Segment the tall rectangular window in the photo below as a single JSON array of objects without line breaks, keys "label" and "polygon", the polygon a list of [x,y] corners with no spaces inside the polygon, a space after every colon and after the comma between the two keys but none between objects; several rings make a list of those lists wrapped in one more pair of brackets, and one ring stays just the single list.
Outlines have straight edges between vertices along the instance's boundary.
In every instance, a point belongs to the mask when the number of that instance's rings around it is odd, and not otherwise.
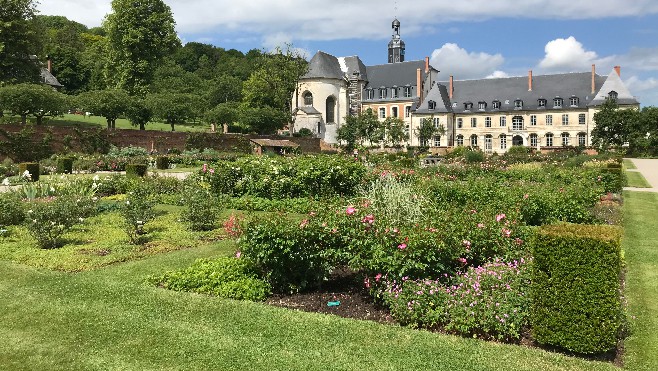
[{"label": "tall rectangular window", "polygon": [[411,110],[411,106],[405,106],[405,117],[410,117]]},{"label": "tall rectangular window", "polygon": [[380,90],[379,88],[379,98],[381,99],[385,99],[387,95],[386,93],[386,89],[385,88],[381,88]]},{"label": "tall rectangular window", "polygon": [[391,89],[391,92],[392,98],[398,98],[398,89],[399,88],[395,87]]},{"label": "tall rectangular window", "polygon": [[433,118],[433,125],[435,129],[439,129],[440,125],[440,119],[438,118]]},{"label": "tall rectangular window", "polygon": [[476,117],[472,117],[471,120],[471,127],[473,128],[477,127],[477,119]]},{"label": "tall rectangular window", "polygon": [[501,127],[505,127],[506,125],[506,116],[501,116],[500,119],[500,125]]},{"label": "tall rectangular window", "polygon": [[410,86],[406,86],[404,89],[404,97],[407,98],[411,97],[411,88]]},{"label": "tall rectangular window", "polygon": [[384,107],[380,107],[382,108],[379,108],[379,117],[382,118],[386,118],[386,109]]},{"label": "tall rectangular window", "polygon": [[553,123],[553,116],[551,115],[546,115],[545,119],[546,125],[552,125]]},{"label": "tall rectangular window", "polygon": [[537,116],[535,115],[531,115],[530,118],[530,125],[532,126],[536,126],[537,124]]},{"label": "tall rectangular window", "polygon": [[492,125],[492,121],[491,117],[485,117],[485,127],[490,128]]},{"label": "tall rectangular window", "polygon": [[585,125],[586,123],[586,115],[584,113],[580,113],[582,114],[579,114],[579,124],[581,125]]},{"label": "tall rectangular window", "polygon": [[569,125],[569,115],[567,114],[563,114],[562,117],[562,125]]},{"label": "tall rectangular window", "polygon": [[391,108],[391,113],[392,117],[393,117],[397,118],[398,116],[398,107],[395,106]]},{"label": "tall rectangular window", "polygon": [[457,128],[459,129],[463,128],[463,119],[461,118],[457,118]]},{"label": "tall rectangular window", "polygon": [[504,134],[500,136],[500,148],[504,150],[505,149],[507,148],[507,138]]},{"label": "tall rectangular window", "polygon": [[441,140],[440,142],[441,137],[439,136],[434,136],[434,147],[440,147],[441,145]]}]

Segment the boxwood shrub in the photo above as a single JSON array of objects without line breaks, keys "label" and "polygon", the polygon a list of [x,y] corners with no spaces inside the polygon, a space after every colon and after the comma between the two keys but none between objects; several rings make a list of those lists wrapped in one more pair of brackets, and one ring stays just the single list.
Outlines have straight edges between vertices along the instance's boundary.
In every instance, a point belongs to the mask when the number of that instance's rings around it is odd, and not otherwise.
[{"label": "boxwood shrub", "polygon": [[56,173],[61,174],[71,174],[73,169],[73,165],[74,159],[69,157],[63,157],[57,159],[56,168]]},{"label": "boxwood shrub", "polygon": [[156,168],[160,170],[165,170],[169,168],[169,157],[165,156],[158,156],[156,159]]},{"label": "boxwood shrub", "polygon": [[621,232],[617,227],[567,224],[560,224],[540,227],[531,243],[534,253],[534,262],[531,292],[531,318],[533,337],[542,344],[555,346],[578,353],[601,353],[615,348],[622,323],[622,310],[620,298],[621,250],[620,246]]},{"label": "boxwood shrub", "polygon": [[127,164],[126,167],[126,176],[129,177],[141,177],[145,176],[147,171],[148,165],[146,164]]}]

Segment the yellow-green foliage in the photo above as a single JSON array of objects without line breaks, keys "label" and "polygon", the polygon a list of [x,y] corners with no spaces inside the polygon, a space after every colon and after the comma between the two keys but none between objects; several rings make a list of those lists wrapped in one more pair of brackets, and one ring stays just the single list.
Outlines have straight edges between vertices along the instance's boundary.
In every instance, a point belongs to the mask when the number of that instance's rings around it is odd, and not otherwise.
[{"label": "yellow-green foliage", "polygon": [[534,261],[531,312],[533,335],[539,343],[556,346],[579,353],[595,353],[604,352],[615,348],[622,323],[622,312],[620,296],[621,250],[620,245],[621,231],[618,227],[591,225],[561,224],[540,227],[531,243],[533,248]]}]

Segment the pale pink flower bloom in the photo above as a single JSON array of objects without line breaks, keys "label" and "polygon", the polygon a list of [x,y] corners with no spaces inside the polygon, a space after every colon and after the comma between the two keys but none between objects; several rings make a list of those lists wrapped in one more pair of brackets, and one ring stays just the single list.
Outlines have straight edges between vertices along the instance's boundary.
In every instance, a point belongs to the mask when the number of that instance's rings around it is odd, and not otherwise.
[{"label": "pale pink flower bloom", "polygon": [[486,226],[482,223],[478,223],[477,226],[479,228],[483,228]]},{"label": "pale pink flower bloom", "polygon": [[507,216],[503,213],[496,215],[496,221],[499,222],[505,218]]},{"label": "pale pink flower bloom", "polygon": [[403,243],[399,245],[398,244],[398,249],[403,250],[408,246],[404,243]]},{"label": "pale pink flower bloom", "polygon": [[349,206],[346,210],[346,214],[349,215],[353,215],[356,211],[356,210],[353,206]]},{"label": "pale pink flower bloom", "polygon": [[241,251],[237,251],[235,254],[235,257],[239,259],[241,256]]},{"label": "pale pink flower bloom", "polygon": [[203,173],[207,172],[207,164],[204,163],[202,168],[202,172],[205,172]]},{"label": "pale pink flower bloom", "polygon": [[468,240],[463,240],[462,242],[463,246],[467,248],[468,250],[471,246],[471,242]]},{"label": "pale pink flower bloom", "polygon": [[457,259],[460,263],[465,264],[467,263],[467,260],[465,258],[461,257]]},{"label": "pale pink flower bloom", "polygon": [[524,194],[523,199],[525,199],[529,198],[529,194]]},{"label": "pale pink flower bloom", "polygon": [[299,226],[300,228],[304,228],[309,223],[308,219],[304,219],[300,224]]},{"label": "pale pink flower bloom", "polygon": [[210,174],[214,174],[215,170],[211,168],[209,171]]},{"label": "pale pink flower bloom", "polygon": [[375,281],[378,282],[379,282],[380,278],[381,280],[382,275],[383,274],[379,273],[375,276]]},{"label": "pale pink flower bloom", "polygon": [[510,237],[511,233],[511,230],[507,229],[508,228],[503,228],[501,231],[503,235],[503,236],[508,237]]}]

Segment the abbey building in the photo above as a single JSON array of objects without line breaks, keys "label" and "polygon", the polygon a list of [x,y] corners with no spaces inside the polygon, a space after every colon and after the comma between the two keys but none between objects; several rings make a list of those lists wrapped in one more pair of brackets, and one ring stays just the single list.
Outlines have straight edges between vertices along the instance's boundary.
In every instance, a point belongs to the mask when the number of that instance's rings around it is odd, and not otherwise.
[{"label": "abbey building", "polygon": [[[370,109],[382,120],[388,117],[398,117],[405,122],[409,138],[406,145],[435,147],[471,146],[480,148],[487,152],[503,153],[513,145],[522,145],[542,149],[565,146],[587,146],[591,144],[591,133],[594,126],[593,115],[606,99],[615,99],[620,107],[639,107],[639,103],[624,85],[620,77],[620,67],[616,67],[606,76],[597,75],[594,64],[591,71],[585,72],[534,76],[530,70],[528,76],[469,80],[461,80],[450,77],[448,81],[437,81],[438,70],[429,64],[429,57],[419,61],[405,61],[405,45],[400,36],[400,23],[397,19],[392,22],[393,35],[388,45],[388,63],[366,67],[358,56],[336,57],[320,51],[310,60],[309,71],[299,81],[297,92],[293,98],[294,133],[305,127],[328,143],[337,143],[337,130],[344,122],[346,117]],[[426,143],[419,143],[418,130],[423,119],[431,119],[437,131]]]}]

